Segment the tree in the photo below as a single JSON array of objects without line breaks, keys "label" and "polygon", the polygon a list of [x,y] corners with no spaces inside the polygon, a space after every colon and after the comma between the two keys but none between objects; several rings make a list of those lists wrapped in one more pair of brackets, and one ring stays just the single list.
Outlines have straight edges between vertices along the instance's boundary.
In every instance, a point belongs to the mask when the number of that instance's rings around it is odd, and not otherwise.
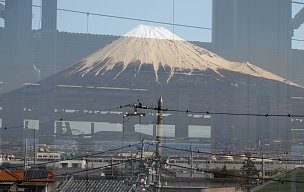
[{"label": "tree", "polygon": [[257,184],[259,176],[259,172],[255,165],[255,164],[249,157],[244,163],[241,169],[242,176],[245,178],[243,185],[243,187],[247,190],[251,187]]}]

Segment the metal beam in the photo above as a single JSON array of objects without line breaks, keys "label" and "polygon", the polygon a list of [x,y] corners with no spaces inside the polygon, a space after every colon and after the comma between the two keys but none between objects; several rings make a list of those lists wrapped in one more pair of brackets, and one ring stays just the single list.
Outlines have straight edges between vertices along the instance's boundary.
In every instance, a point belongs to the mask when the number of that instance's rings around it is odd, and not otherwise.
[{"label": "metal beam", "polygon": [[304,6],[294,17],[291,21],[291,26],[292,30],[295,30],[299,28],[304,22]]}]

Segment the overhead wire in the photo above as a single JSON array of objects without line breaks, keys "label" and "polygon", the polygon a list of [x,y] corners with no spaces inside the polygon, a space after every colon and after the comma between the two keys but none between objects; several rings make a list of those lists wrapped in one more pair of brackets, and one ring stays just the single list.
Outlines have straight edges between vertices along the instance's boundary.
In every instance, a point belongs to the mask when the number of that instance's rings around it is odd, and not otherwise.
[{"label": "overhead wire", "polygon": [[[169,25],[173,27],[173,34],[175,29],[174,26],[181,27],[190,28],[206,30],[212,31],[212,28],[208,27],[206,27],[191,25],[175,23],[174,19],[175,15],[175,12],[174,7],[173,8],[173,21],[172,23],[168,22],[153,20],[144,19],[129,17],[113,15],[105,14],[90,12],[68,9],[61,8],[57,8],[58,11],[68,12],[73,13],[82,14],[86,15],[87,19],[87,34],[89,25],[88,22],[89,15],[104,17],[110,18],[127,20],[144,22],[158,24]],[[304,3],[303,2],[293,1],[291,3],[304,5]],[[35,4],[31,5],[34,7],[40,8],[43,6],[39,5],[33,5]],[[304,41],[304,40],[298,39],[291,39],[294,41]],[[173,1],[173,6],[174,6],[174,0]],[[1,1],[4,2],[6,1]]]},{"label": "overhead wire", "polygon": [[[127,104],[125,105],[119,105],[121,106],[105,109],[103,110],[108,111],[110,111],[116,109],[120,109],[126,107],[135,107],[141,109],[147,109],[156,111],[160,110],[164,112],[175,112],[189,114],[213,115],[218,115],[239,116],[245,116],[264,117],[277,117],[298,118],[304,118],[304,115],[296,114],[273,114],[267,113],[263,114],[257,113],[240,113],[222,112],[202,111],[194,111],[187,109],[186,110],[172,109],[167,108],[161,109],[156,108],[158,107],[140,105],[134,104]],[[57,120],[59,121],[65,121],[82,117],[90,116],[96,113],[83,113],[85,114],[70,116],[71,117],[61,118]],[[26,126],[22,125],[18,125],[20,126],[4,127],[5,130],[7,130],[19,128],[23,128]],[[54,123],[54,121],[46,121],[44,122],[40,122],[40,124],[45,124]],[[126,122],[130,119],[128,119],[124,122]]]},{"label": "overhead wire", "polygon": [[[299,183],[304,183],[304,181],[282,179],[282,177],[293,172],[295,170],[291,170],[289,171],[281,174],[273,178],[265,178],[248,176],[244,175],[240,175],[228,173],[221,173],[221,175],[228,177],[232,177],[246,179],[259,179],[265,181],[274,181],[284,183],[282,182]],[[79,173],[88,172],[89,170],[90,174],[94,173],[96,172],[91,172],[92,170],[98,172],[102,169],[124,164],[129,161],[142,161],[141,157],[137,158],[126,159],[121,162],[113,163],[106,165],[103,166],[86,169],[75,171],[68,173],[56,175],[59,176],[70,176]],[[216,171],[199,168],[191,168],[186,166],[168,163],[164,162],[159,159],[149,157],[151,158],[147,158],[148,160],[157,161],[161,161],[161,165],[162,164],[167,165],[171,167],[176,167],[193,171],[203,172],[208,173],[213,173],[211,174],[218,173]],[[111,150],[121,150],[118,148],[114,149]],[[89,155],[85,155],[85,157],[91,156]],[[171,170],[170,173],[174,173]],[[40,164],[35,164],[38,165],[42,165]]]},{"label": "overhead wire", "polygon": [[[134,104],[127,104],[125,105],[121,105],[117,107],[109,108],[103,110],[110,111],[116,109],[120,109],[126,107],[136,107],[136,108],[153,110],[157,111],[160,110],[164,112],[168,111],[169,112],[174,112],[190,114],[214,115],[220,115],[239,116],[246,116],[265,117],[279,117],[298,118],[303,118],[304,116],[304,115],[292,114],[272,114],[268,113],[264,114],[254,113],[240,113],[220,112],[200,111],[192,111],[188,109],[184,110],[171,109],[165,108],[167,109],[158,109],[157,107],[140,105]],[[80,117],[84,117],[95,114],[96,113],[85,113],[85,114],[70,116],[71,117],[61,118],[57,120],[59,121],[65,121],[78,118]],[[5,130],[7,130],[19,128],[24,128],[25,126],[23,125],[19,125],[21,126],[4,127]],[[46,121],[44,122],[39,123],[41,124],[45,124],[54,123],[54,121]],[[124,122],[126,122],[131,119],[126,119],[128,120],[124,120]]]},{"label": "overhead wire", "polygon": [[[94,157],[94,156],[110,152],[118,151],[124,148],[128,148],[130,147],[137,146],[141,143],[137,143],[137,144],[122,146],[124,147],[114,148],[110,149],[105,151],[94,153],[84,155],[77,158],[77,159],[82,158]],[[128,159],[121,162],[94,168],[77,171],[69,173],[68,174],[69,175],[74,175],[72,174],[80,173],[88,171],[95,170],[100,171],[100,169],[111,167],[123,164],[127,162],[128,161],[133,160],[135,159]],[[199,169],[190,168],[185,166],[166,163],[164,164],[181,168],[189,169],[198,171],[202,171],[208,173],[215,173],[214,171],[206,170],[197,170]],[[258,179],[258,177],[251,177],[240,175],[226,174],[225,172],[226,176],[231,176],[249,179]],[[263,180],[268,180],[284,182],[293,182],[302,183],[301,181],[293,180],[272,179],[271,179],[265,179]],[[37,165],[37,166],[45,164],[49,164],[59,162],[63,160],[56,160],[54,161],[45,162],[43,163],[31,164],[31,166],[33,166]],[[164,146],[162,146],[160,147],[178,150],[181,150],[185,152],[190,152],[190,150]],[[212,153],[197,151],[192,151],[191,149],[192,152],[201,153],[206,153],[210,154]],[[141,160],[141,158],[138,158],[138,160]],[[155,161],[158,159],[152,159]],[[67,175],[67,174],[61,174],[63,175]],[[222,154],[221,154],[219,155],[224,155]]]},{"label": "overhead wire", "polygon": [[[212,28],[208,27],[197,26],[193,25],[182,24],[176,23],[173,20],[173,23],[161,21],[144,19],[129,17],[120,16],[114,15],[105,14],[90,12],[81,11],[77,10],[67,9],[61,8],[57,8],[58,11],[69,12],[71,13],[84,14],[87,16],[87,34],[88,32],[88,19],[89,15],[105,17],[119,19],[128,20],[145,22],[150,23],[160,24],[169,25],[173,26],[173,30],[174,28],[174,26],[190,28],[200,29],[204,30],[208,30],[212,31]],[[304,5],[304,2],[292,1],[293,5],[294,4]],[[42,6],[40,5],[34,5],[33,3],[32,7],[42,8]],[[304,41],[304,40],[300,39],[291,39],[294,41]],[[0,0],[0,2],[4,2],[5,4],[5,0]],[[173,9],[173,16],[174,14],[174,7]],[[174,0],[173,3],[174,5]]]},{"label": "overhead wire", "polygon": [[293,4],[304,5],[304,2],[294,1],[292,1]]},{"label": "overhead wire", "polygon": [[[83,155],[80,156],[75,159],[81,159],[85,158],[92,157],[99,155],[106,154],[104,153],[115,152],[124,149],[134,147],[139,145],[141,143],[137,143],[135,144],[130,144],[120,147],[116,148],[112,148],[104,151],[98,152],[92,151],[96,153],[91,153]],[[66,159],[58,159],[51,161],[44,162],[40,163],[35,163],[27,165],[28,166],[40,166],[50,164],[57,163],[63,161],[69,160],[73,160],[72,158],[68,158]],[[24,167],[24,165],[19,165],[21,166],[16,166],[19,167]]]},{"label": "overhead wire", "polygon": [[[193,25],[182,24],[174,23],[167,22],[154,20],[144,19],[129,17],[113,15],[105,14],[90,12],[76,10],[61,8],[57,8],[58,11],[60,11],[74,13],[88,15],[104,17],[110,18],[127,20],[145,22],[150,23],[167,25],[174,26],[182,27],[199,29],[212,31],[212,28],[208,27],[197,26]],[[41,8],[41,6],[39,5],[31,5],[34,7]]]},{"label": "overhead wire", "polygon": [[148,106],[133,104],[129,105],[126,106],[128,107],[134,107],[142,109],[149,109],[157,111],[170,112],[174,112],[190,114],[194,114],[211,115],[220,115],[239,116],[246,116],[265,117],[277,117],[300,118],[304,118],[304,115],[296,114],[289,114],[291,113],[285,114],[279,114],[263,113],[265,114],[259,113],[239,113],[225,112],[221,112],[203,111],[193,111],[189,109],[184,110],[165,108],[159,109],[156,107],[152,106]]},{"label": "overhead wire", "polygon": [[[97,167],[75,171],[68,173],[56,175],[59,176],[70,176],[76,174],[85,172],[89,172],[90,174],[101,171],[101,170],[106,168],[113,167],[124,164],[129,161],[138,161],[143,159],[140,157],[138,158],[132,158],[126,159],[121,162],[116,163],[112,163],[107,165]],[[167,165],[171,167],[176,167],[184,169],[187,169],[192,171],[196,171],[208,173],[213,173],[211,174],[218,173],[215,171],[198,168],[192,168],[180,165],[168,163],[166,162],[161,162],[161,164],[163,164]],[[264,180],[268,181],[270,180],[272,181],[289,182],[304,183],[303,181],[292,180],[288,180],[276,179],[285,175],[292,172],[293,170],[289,171],[280,175],[275,178],[263,178],[263,179]],[[221,173],[221,175],[226,176],[239,178],[248,179],[262,179],[262,178],[249,176],[239,175],[228,173]],[[161,161],[155,158],[147,158],[148,160],[157,161]],[[171,175],[172,174],[175,172],[169,171]]]},{"label": "overhead wire", "polygon": [[304,42],[304,39],[291,39],[294,41]]},{"label": "overhead wire", "polygon": [[[205,114],[214,115],[225,115],[244,116],[250,116],[279,117],[304,117],[304,115],[300,115],[282,114],[260,114],[240,113],[231,113],[215,112],[201,111],[197,111],[183,110],[185,111],[179,110],[165,110],[167,111],[176,112],[195,113]],[[213,29],[201,27],[188,25],[179,24],[163,22],[157,21],[140,19],[134,18],[124,17],[109,15],[101,14],[76,11],[65,9],[59,9],[57,10],[64,11],[78,13],[89,14],[106,17],[108,17],[120,19],[125,19],[139,21],[149,22],[162,24],[166,24],[176,26],[188,27],[195,28],[206,29],[211,30]],[[65,118],[64,120],[66,120],[89,115],[93,114],[95,113],[90,113],[82,115]],[[298,41],[304,41],[304,40],[297,39],[293,39],[293,40]],[[293,2],[293,3],[300,4],[304,4],[304,3],[297,2]],[[109,109],[109,110],[118,109],[116,108],[111,108],[113,109]],[[52,123],[50,122],[41,122],[44,123]],[[18,128],[16,127],[10,127],[13,128]],[[18,126],[21,127],[25,127],[23,126]]]},{"label": "overhead wire", "polygon": [[[197,150],[184,149],[180,148],[173,147],[162,145],[158,146],[165,149],[168,149],[185,152],[201,154],[211,155],[218,156],[225,156],[240,157],[244,157],[243,154],[239,154],[223,153],[216,153],[203,151]],[[260,156],[251,156],[247,158],[254,159],[259,159],[268,160],[289,162],[302,162],[304,159],[295,159],[277,158],[272,158]]]},{"label": "overhead wire", "polygon": [[[63,118],[59,118],[58,121],[65,121],[78,118],[80,117],[84,117],[89,116],[94,114],[96,113],[83,113],[85,114],[71,116],[69,117]],[[19,126],[4,127],[5,130],[7,130],[19,128],[25,128],[25,125],[17,125]],[[122,105],[118,107],[116,107],[105,109],[102,110],[106,111],[110,111],[115,109],[119,109],[123,107]],[[39,123],[40,124],[45,124],[54,123],[54,121],[52,120],[48,121],[44,121]]]},{"label": "overhead wire", "polygon": [[[126,159],[121,162],[114,163],[110,163],[112,164],[97,167],[86,169],[81,170],[72,172],[65,174],[59,174],[63,176],[69,175],[73,175],[79,173],[87,172],[90,171],[90,174],[101,171],[103,169],[111,167],[115,167],[115,166],[124,164],[129,161],[140,160],[140,158],[133,158],[129,159]],[[92,170],[97,170],[94,172],[92,172]]]},{"label": "overhead wire", "polygon": [[[275,177],[276,178],[267,178],[255,177],[243,175],[239,175],[230,173],[225,173],[221,172],[220,174],[227,177],[232,177],[246,179],[257,179],[265,181],[274,181],[284,183],[282,182],[300,183],[304,183],[304,181],[283,179],[281,177],[290,173],[295,170],[290,170],[292,171],[287,172]],[[196,168],[192,168],[180,165],[163,162],[163,164],[173,167],[178,167],[180,168],[189,170],[194,171],[198,171],[208,173],[213,173],[211,174],[217,173],[217,172],[210,170]]]}]

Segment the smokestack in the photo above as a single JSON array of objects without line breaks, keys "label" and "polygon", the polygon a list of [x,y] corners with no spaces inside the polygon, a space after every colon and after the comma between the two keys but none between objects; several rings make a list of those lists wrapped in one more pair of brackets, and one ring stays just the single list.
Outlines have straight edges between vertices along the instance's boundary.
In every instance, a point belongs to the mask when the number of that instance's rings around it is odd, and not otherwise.
[{"label": "smokestack", "polygon": [[42,31],[47,32],[53,32],[57,30],[57,0],[43,0],[42,3]]}]

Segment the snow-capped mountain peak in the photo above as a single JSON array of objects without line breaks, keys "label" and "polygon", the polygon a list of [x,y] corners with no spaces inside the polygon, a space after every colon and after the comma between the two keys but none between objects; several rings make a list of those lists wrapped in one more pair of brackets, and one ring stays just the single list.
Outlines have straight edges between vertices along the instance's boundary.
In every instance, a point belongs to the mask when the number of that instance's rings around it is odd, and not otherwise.
[{"label": "snow-capped mountain peak", "polygon": [[135,69],[136,73],[140,73],[143,68],[148,68],[143,66],[148,66],[149,69],[153,69],[155,81],[159,82],[158,73],[160,69],[165,69],[169,74],[167,78],[167,84],[176,72],[186,71],[190,76],[192,72],[202,71],[202,72],[207,70],[212,71],[220,77],[224,77],[222,71],[230,71],[238,73],[277,81],[296,86],[298,85],[252,64],[246,63],[231,62],[209,51],[181,39],[166,29],[159,27],[153,27],[140,25],[124,36],[114,41],[110,44],[87,57],[71,69],[70,73],[76,73],[82,76],[92,75],[97,76],[102,75],[115,68],[117,72],[116,78],[131,65]]},{"label": "snow-capped mountain peak", "polygon": [[141,24],[129,32],[124,35],[126,37],[146,38],[158,39],[175,40],[185,41],[183,39],[174,34],[168,30],[162,27],[149,26]]}]

